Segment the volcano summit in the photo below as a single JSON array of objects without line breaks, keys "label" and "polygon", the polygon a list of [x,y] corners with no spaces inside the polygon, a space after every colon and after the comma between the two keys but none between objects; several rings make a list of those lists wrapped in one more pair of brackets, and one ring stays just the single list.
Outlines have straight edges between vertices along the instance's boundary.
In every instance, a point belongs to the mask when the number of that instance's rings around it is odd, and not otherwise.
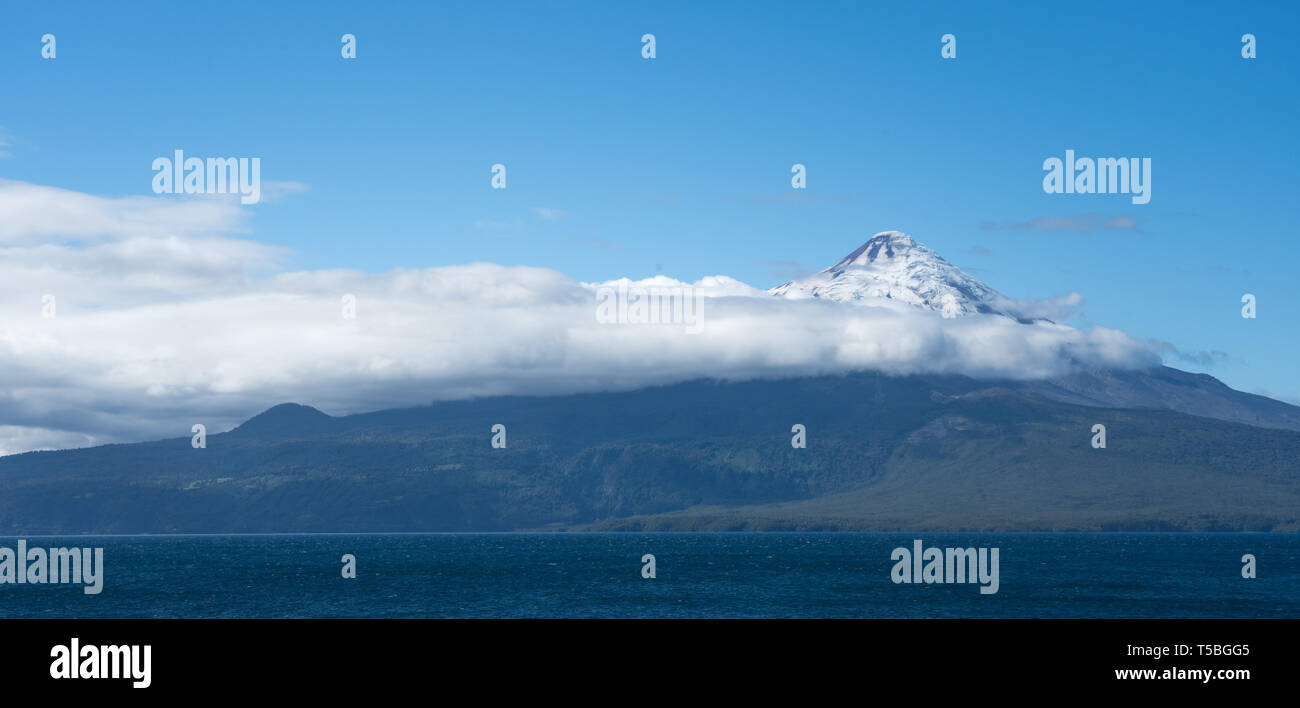
[{"label": "volcano summit", "polygon": [[997,314],[1023,319],[1008,307],[1009,299],[945,260],[934,251],[906,234],[896,231],[880,232],[835,264],[813,275],[784,283],[769,290],[770,294],[791,298],[822,298],[839,302],[850,302],[881,298],[891,299],[936,311],[947,318],[976,314]]}]

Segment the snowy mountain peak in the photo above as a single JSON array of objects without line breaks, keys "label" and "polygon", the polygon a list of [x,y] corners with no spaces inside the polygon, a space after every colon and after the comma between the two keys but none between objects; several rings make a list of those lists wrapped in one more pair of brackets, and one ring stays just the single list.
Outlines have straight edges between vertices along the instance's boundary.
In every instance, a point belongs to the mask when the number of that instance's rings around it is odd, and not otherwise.
[{"label": "snowy mountain peak", "polygon": [[876,235],[836,264],[827,268],[823,272],[841,269],[847,266],[869,266],[879,258],[895,258],[901,250],[906,258],[906,252],[913,248],[927,253],[934,258],[939,258],[933,251],[913,240],[909,235],[896,231],[885,231]]},{"label": "snowy mountain peak", "polygon": [[811,276],[787,282],[769,290],[773,295],[794,298],[822,298],[839,302],[858,302],[876,298],[887,298],[933,310],[949,318],[978,313],[1011,314],[1002,310],[999,304],[1008,301],[1001,294],[949,263],[931,249],[898,231],[880,232],[835,264]]}]

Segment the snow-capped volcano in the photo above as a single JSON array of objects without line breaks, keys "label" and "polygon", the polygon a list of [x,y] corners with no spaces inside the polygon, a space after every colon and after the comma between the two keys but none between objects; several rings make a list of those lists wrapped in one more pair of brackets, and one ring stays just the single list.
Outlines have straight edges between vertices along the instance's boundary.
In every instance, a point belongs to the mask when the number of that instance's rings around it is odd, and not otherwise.
[{"label": "snow-capped volcano", "polygon": [[839,302],[861,301],[871,298],[888,298],[936,311],[949,318],[979,313],[1001,314],[1016,317],[1002,308],[1010,300],[945,260],[931,249],[898,231],[886,231],[877,234],[837,263],[813,275],[784,283],[768,291],[774,295],[792,298],[822,298]]}]

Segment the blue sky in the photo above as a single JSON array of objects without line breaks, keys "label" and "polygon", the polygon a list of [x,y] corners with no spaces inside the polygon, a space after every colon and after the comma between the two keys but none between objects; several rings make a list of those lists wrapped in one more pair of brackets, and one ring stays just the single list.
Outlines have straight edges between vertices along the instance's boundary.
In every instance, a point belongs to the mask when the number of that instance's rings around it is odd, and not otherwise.
[{"label": "blue sky", "polygon": [[[1296,304],[1296,19],[1294,3],[1090,4],[1062,9],[1053,4],[925,3],[923,8],[857,3],[250,3],[51,3],[9,4],[0,23],[0,177],[112,197],[150,194],[152,160],[180,147],[193,156],[260,156],[263,181],[305,182],[310,191],[251,207],[251,239],[292,249],[293,269],[352,268],[371,272],[482,261],[550,267],[582,281],[664,274],[685,280],[722,273],[762,288],[831,264],[879,230],[901,229],[1011,297],[1045,297],[1079,291],[1087,303],[1076,324],[1118,327],[1138,339],[1172,342],[1188,358],[1167,357],[1171,366],[1212,373],[1235,387],[1300,401],[1300,308]],[[1137,207],[1124,195],[1046,195],[1041,162],[1069,148],[1081,155],[1151,157],[1152,201]],[[1086,221],[1122,218],[1132,229],[1034,229],[1046,219]],[[790,190],[791,164],[808,166],[808,190]],[[508,189],[489,189],[491,164],[507,165]],[[940,35],[957,36],[958,58],[940,59]],[[1258,319],[1240,317],[1242,293],[1258,296]],[[40,36],[57,35],[57,60],[40,58]],[[357,35],[357,60],[339,57],[343,33]],[[1243,33],[1258,37],[1258,59],[1240,58]],[[642,59],[640,36],[656,34],[657,58]]]}]

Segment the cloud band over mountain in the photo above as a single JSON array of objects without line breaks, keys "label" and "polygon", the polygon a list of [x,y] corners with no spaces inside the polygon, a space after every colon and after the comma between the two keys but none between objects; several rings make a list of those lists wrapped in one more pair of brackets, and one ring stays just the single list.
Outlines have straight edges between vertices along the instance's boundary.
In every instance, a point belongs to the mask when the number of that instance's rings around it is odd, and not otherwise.
[{"label": "cloud band over mountain", "polygon": [[[370,274],[351,270],[288,271],[279,266],[289,254],[236,236],[241,223],[240,206],[228,201],[140,198],[110,199],[16,182],[0,184],[0,311],[0,452],[185,436],[193,423],[205,423],[210,433],[224,430],[273,404],[294,400],[336,414],[427,403],[432,400],[501,394],[547,394],[631,388],[703,377],[732,379],[817,374],[869,369],[893,373],[953,373],[985,378],[1040,378],[1064,374],[1075,368],[1133,368],[1159,364],[1158,355],[1118,330],[1096,327],[1086,331],[1048,322],[1022,324],[1006,317],[980,314],[946,319],[938,313],[890,300],[854,303],[779,298],[722,275],[687,284],[662,277],[630,285],[697,288],[704,296],[700,333],[689,335],[681,325],[603,324],[596,319],[596,284],[580,283],[554,270],[481,263]],[[356,318],[340,315],[345,294],[356,295]],[[42,296],[55,295],[57,316],[43,317]]]}]

